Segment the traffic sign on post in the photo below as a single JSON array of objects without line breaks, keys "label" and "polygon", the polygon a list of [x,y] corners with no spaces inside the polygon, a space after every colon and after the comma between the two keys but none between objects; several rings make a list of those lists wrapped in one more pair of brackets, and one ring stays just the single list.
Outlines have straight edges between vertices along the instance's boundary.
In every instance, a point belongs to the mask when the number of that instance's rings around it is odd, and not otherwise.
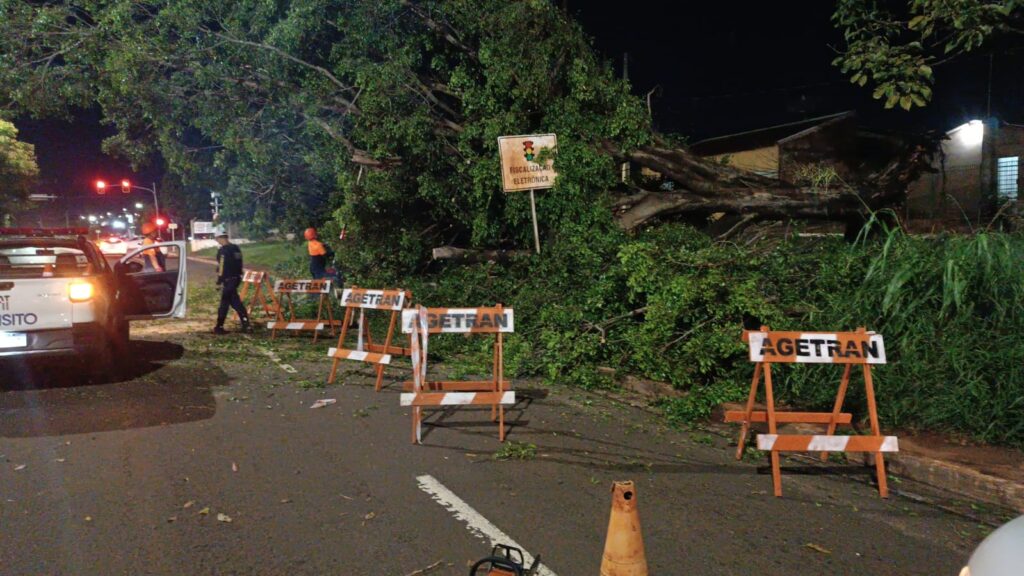
[{"label": "traffic sign on post", "polygon": [[557,136],[553,134],[542,134],[538,135],[505,136],[497,138],[501,163],[503,188],[505,192],[530,191],[531,210],[536,252],[540,254],[540,248],[534,190],[552,188],[557,177],[552,158],[541,159],[543,153],[557,150]]}]

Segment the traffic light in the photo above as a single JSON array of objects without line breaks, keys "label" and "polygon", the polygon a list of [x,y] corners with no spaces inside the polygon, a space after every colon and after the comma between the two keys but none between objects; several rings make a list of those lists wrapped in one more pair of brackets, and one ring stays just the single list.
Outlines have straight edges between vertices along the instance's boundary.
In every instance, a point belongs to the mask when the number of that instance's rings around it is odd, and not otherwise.
[{"label": "traffic light", "polygon": [[121,184],[121,189],[122,193],[127,194],[131,192],[131,186],[130,181],[126,179],[122,179]]},{"label": "traffic light", "polygon": [[98,194],[102,194],[101,195],[106,193],[106,182],[103,180],[97,180],[95,184]]},{"label": "traffic light", "polygon": [[154,222],[156,226],[161,228],[165,226],[167,222],[165,218],[159,216],[155,218]]}]

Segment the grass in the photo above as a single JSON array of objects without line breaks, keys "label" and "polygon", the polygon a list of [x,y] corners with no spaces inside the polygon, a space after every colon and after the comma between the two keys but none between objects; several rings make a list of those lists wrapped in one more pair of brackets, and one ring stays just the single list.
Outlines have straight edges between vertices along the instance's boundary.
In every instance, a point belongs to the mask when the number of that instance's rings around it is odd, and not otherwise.
[{"label": "grass", "polygon": [[[297,243],[282,241],[269,241],[241,245],[245,264],[247,268],[271,270],[279,269],[283,265],[292,265],[295,261],[306,258],[303,246]],[[193,254],[200,257],[212,258],[216,256],[217,248],[213,247],[198,251]]]}]

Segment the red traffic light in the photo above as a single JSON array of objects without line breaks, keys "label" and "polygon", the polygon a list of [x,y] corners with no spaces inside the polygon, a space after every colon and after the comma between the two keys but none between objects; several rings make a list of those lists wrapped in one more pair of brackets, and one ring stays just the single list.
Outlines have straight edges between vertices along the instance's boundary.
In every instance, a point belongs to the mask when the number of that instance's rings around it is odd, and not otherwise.
[{"label": "red traffic light", "polygon": [[105,194],[106,190],[106,182],[103,180],[97,180],[95,184],[98,193],[101,194]]},{"label": "red traffic light", "polygon": [[162,217],[157,217],[154,221],[154,222],[158,227],[162,227],[167,223],[165,219]]},{"label": "red traffic light", "polygon": [[121,185],[122,193],[126,193],[124,194],[130,193],[131,189],[131,185],[129,180],[125,179],[121,180]]}]

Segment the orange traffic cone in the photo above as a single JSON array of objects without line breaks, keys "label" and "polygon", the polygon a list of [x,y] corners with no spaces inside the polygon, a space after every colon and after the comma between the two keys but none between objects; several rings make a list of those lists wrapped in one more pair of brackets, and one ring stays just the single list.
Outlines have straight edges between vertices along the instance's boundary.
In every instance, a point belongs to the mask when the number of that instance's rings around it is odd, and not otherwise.
[{"label": "orange traffic cone", "polygon": [[612,483],[612,504],[607,537],[600,572],[600,576],[648,576],[648,571],[637,508],[636,490],[633,481]]}]

